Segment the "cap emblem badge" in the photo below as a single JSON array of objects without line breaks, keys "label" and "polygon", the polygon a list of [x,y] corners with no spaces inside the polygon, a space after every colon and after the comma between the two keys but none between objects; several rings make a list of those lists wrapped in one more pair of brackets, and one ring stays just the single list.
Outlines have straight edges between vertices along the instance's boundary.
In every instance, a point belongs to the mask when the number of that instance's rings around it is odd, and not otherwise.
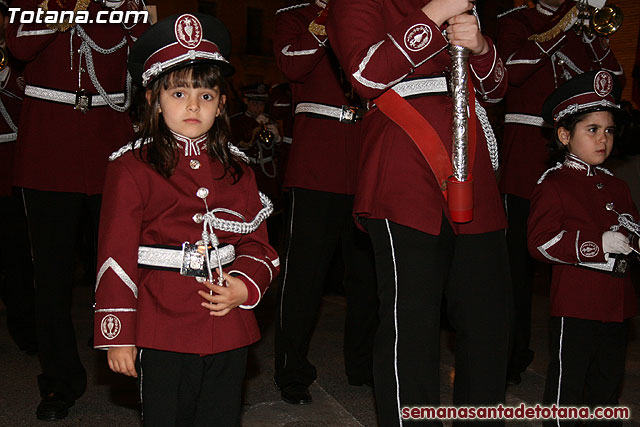
[{"label": "cap emblem badge", "polygon": [[202,25],[196,17],[190,14],[184,14],[177,19],[174,26],[175,36],[180,45],[188,49],[194,49],[199,46],[202,40]]},{"label": "cap emblem badge", "polygon": [[608,96],[611,92],[613,88],[613,80],[611,76],[608,72],[604,71],[599,71],[594,78],[594,90],[597,95],[603,98]]}]

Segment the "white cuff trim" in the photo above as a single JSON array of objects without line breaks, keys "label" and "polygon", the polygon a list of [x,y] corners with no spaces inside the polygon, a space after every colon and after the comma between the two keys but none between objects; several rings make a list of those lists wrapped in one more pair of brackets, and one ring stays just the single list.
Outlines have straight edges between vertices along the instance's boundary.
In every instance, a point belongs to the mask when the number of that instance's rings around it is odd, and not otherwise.
[{"label": "white cuff trim", "polygon": [[260,289],[253,279],[252,280],[249,276],[242,272],[238,270],[231,270],[228,274],[236,273],[241,275],[251,282],[257,290],[258,292],[258,299],[256,303],[252,305],[239,305],[240,308],[245,309],[252,309],[256,307],[261,300],[262,298],[262,294]]}]

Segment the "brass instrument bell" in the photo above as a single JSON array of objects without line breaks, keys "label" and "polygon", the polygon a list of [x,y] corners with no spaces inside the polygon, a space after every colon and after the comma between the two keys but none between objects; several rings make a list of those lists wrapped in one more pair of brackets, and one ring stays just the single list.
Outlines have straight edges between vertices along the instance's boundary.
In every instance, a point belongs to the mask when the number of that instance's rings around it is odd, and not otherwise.
[{"label": "brass instrument bell", "polygon": [[623,13],[620,7],[616,5],[609,6],[606,6],[600,9],[595,9],[592,14],[589,22],[591,30],[597,35],[603,37],[607,37],[613,34],[621,27],[623,19]]},{"label": "brass instrument bell", "polygon": [[258,141],[265,145],[269,144],[273,141],[274,137],[273,133],[267,129],[266,124],[262,124],[261,127],[256,136],[257,136]]},{"label": "brass instrument bell", "polygon": [[578,15],[579,23],[577,29],[578,33],[584,32],[589,36],[608,37],[614,33],[621,27],[623,19],[623,13],[620,7],[616,5],[608,5],[598,8],[591,6],[584,0],[578,0],[579,17]]},{"label": "brass instrument bell", "polygon": [[9,55],[7,50],[6,47],[0,47],[0,71],[4,70],[8,65],[9,61]]}]

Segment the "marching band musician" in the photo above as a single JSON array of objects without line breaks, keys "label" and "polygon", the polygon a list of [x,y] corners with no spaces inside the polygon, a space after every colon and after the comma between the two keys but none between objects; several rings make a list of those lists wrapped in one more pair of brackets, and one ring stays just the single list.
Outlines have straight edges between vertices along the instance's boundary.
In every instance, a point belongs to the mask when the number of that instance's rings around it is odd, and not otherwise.
[{"label": "marching band musician", "polygon": [[[550,354],[543,402],[547,405],[589,407],[617,406],[624,373],[627,330],[627,319],[637,314],[637,302],[628,268],[629,260],[624,256],[638,250],[639,214],[626,183],[601,166],[611,152],[616,134],[625,117],[618,104],[621,89],[615,76],[604,70],[582,73],[557,88],[544,103],[542,111],[545,121],[554,124],[554,145],[564,158],[540,177],[531,197],[531,212],[528,222],[528,245],[530,253],[538,260],[553,264],[550,297]],[[577,425],[576,420],[554,420],[544,423],[551,426]],[[622,420],[610,424],[622,426]]]},{"label": "marching band musician", "polygon": [[24,90],[24,82],[20,68],[11,58],[7,50],[4,35],[5,17],[8,17],[8,4],[4,0],[0,0],[0,47],[2,54],[0,61],[0,110],[2,114],[0,121],[0,269],[4,276],[4,283],[0,283],[0,293],[6,307],[8,333],[20,349],[28,354],[34,354],[37,350],[35,327],[33,272],[26,219],[22,198],[12,187],[13,162],[17,136],[17,127]]},{"label": "marching band musician", "polygon": [[481,34],[476,17],[467,13],[472,9],[472,2],[465,0],[432,0],[425,3],[408,0],[333,0],[327,30],[335,52],[355,88],[362,97],[371,99],[372,108],[363,119],[363,138],[354,211],[368,232],[374,248],[380,300],[380,322],[374,348],[374,381],[379,425],[403,425],[404,419],[403,406],[438,406],[440,402],[439,358],[440,308],[443,293],[447,299],[449,320],[456,331],[454,405],[488,405],[504,401],[511,300],[508,291],[509,277],[504,236],[506,222],[490,156],[492,135],[481,106],[470,99],[468,108],[477,112],[469,117],[469,172],[473,179],[473,219],[466,223],[454,223],[447,202],[447,179],[451,174],[452,116],[453,104],[448,94],[447,74],[451,67],[444,30],[450,42],[469,49],[469,76],[479,100],[497,102],[506,89],[505,69],[490,39]]},{"label": "marching band musician", "polygon": [[278,160],[279,148],[282,139],[276,122],[264,111],[270,95],[265,84],[256,84],[242,88],[242,100],[246,107],[246,111],[231,116],[232,138],[233,142],[249,157],[255,174],[259,190],[266,194],[273,202],[276,210],[280,210],[281,190],[278,179],[279,171],[279,164]]},{"label": "marching band musician", "polygon": [[[514,324],[513,347],[507,379],[511,385],[521,382],[521,374],[533,360],[533,351],[529,349],[531,322],[531,288],[533,273],[533,262],[526,248],[526,228],[530,199],[536,180],[547,167],[548,151],[545,143],[551,134],[540,115],[543,101],[557,87],[574,76],[590,70],[605,69],[616,75],[624,82],[623,71],[610,47],[607,38],[590,36],[586,34],[578,35],[572,20],[568,21],[568,13],[577,3],[573,0],[538,0],[534,8],[521,7],[505,13],[499,17],[496,45],[508,71],[509,84],[506,96],[506,112],[503,141],[500,189],[504,196],[509,225],[507,232],[514,300]],[[538,41],[529,38],[542,33]]]},{"label": "marching band musician", "polygon": [[[22,188],[27,213],[34,263],[38,349],[42,372],[37,379],[42,400],[35,412],[39,420],[53,420],[66,417],[69,409],[86,389],[86,373],[78,355],[71,315],[71,292],[74,251],[80,216],[90,216],[96,235],[105,168],[109,154],[132,135],[132,127],[128,115],[130,81],[127,77],[126,66],[128,48],[132,42],[147,26],[141,23],[104,24],[40,23],[23,24],[17,20],[7,26],[7,42],[12,53],[17,59],[25,62],[24,78],[26,83],[15,162],[14,185]],[[59,11],[86,10],[93,20],[101,10],[136,10],[142,8],[139,0],[105,1],[104,5],[86,0],[18,0],[11,5],[24,11],[34,11],[40,8]]]},{"label": "marching band musician", "polygon": [[316,369],[308,359],[309,344],[322,297],[323,286],[334,253],[340,246],[345,267],[343,281],[347,302],[344,342],[345,371],[350,385],[372,384],[372,349],[377,320],[377,304],[373,256],[366,235],[356,229],[351,215],[353,203],[360,129],[356,110],[348,100],[341,84],[339,67],[329,44],[324,26],[328,4],[327,0],[316,0],[312,3],[285,8],[277,12],[274,39],[274,50],[278,67],[290,81],[295,118],[293,136],[284,184],[289,189],[286,246],[286,262],[280,290],[275,339],[275,380],[284,401],[293,404],[311,403],[312,397],[307,389],[317,377]]}]

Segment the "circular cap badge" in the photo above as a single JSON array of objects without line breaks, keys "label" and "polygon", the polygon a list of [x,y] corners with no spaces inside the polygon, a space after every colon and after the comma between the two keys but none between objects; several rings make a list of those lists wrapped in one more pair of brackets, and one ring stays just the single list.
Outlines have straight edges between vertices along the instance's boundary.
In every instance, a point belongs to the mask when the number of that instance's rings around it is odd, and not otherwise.
[{"label": "circular cap badge", "polygon": [[611,92],[613,88],[613,80],[611,76],[608,72],[604,71],[599,71],[594,78],[594,90],[597,95],[603,98],[608,96]]},{"label": "circular cap badge", "polygon": [[415,52],[419,51],[423,49],[430,43],[432,36],[430,27],[425,24],[416,24],[407,30],[404,36],[404,43],[407,49]]},{"label": "circular cap badge", "polygon": [[190,14],[183,14],[176,21],[174,27],[175,36],[180,45],[188,49],[194,49],[199,46],[202,40],[202,28],[201,24],[197,18]]},{"label": "circular cap badge", "polygon": [[117,316],[110,314],[104,317],[101,322],[101,332],[104,337],[109,340],[116,338],[119,334],[121,330],[121,322]]}]

